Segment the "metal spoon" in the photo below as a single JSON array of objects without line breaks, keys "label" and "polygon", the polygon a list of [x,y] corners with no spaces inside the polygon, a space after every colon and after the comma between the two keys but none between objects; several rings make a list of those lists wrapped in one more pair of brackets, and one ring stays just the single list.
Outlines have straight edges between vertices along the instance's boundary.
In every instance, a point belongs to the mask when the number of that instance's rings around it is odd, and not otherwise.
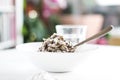
[{"label": "metal spoon", "polygon": [[76,44],[76,45],[73,46],[76,47],[81,45],[89,41],[99,37],[104,35],[109,32],[109,31],[113,29],[113,26],[111,25],[107,27],[98,33],[92,36],[81,42]]}]

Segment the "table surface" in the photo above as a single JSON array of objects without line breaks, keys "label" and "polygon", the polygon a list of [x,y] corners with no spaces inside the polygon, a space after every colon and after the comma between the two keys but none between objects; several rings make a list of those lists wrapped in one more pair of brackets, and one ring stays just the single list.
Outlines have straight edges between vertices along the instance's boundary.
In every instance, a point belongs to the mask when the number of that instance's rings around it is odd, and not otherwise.
[{"label": "table surface", "polygon": [[[95,50],[89,51],[87,55],[85,55],[85,58],[80,61],[79,66],[74,69],[73,71],[65,73],[48,73],[59,80],[120,80],[120,47],[118,46],[112,46],[100,45],[96,45],[98,48]],[[33,75],[37,73],[39,73],[40,69],[39,69],[34,65],[22,54],[21,54],[14,49],[10,50],[6,50],[0,51],[0,80],[30,80]]]}]

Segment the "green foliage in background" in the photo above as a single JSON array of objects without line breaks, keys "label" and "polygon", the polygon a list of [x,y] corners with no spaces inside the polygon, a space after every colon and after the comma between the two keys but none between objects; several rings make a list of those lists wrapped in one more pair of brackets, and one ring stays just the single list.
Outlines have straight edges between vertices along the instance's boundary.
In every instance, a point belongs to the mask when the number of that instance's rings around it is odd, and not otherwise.
[{"label": "green foliage in background", "polygon": [[[27,3],[27,0],[24,0],[24,6],[23,4],[24,8],[24,24],[22,30],[22,34],[24,39],[24,43],[31,42],[36,42],[43,41],[43,38],[47,38],[52,35],[52,34],[56,32],[55,27],[60,22],[57,15],[55,14],[57,13],[53,14],[49,13],[52,14],[46,18],[46,17],[42,15],[44,10],[43,5],[44,0],[40,0],[37,4],[32,3],[34,2],[30,2],[28,1]],[[34,17],[35,14],[31,15],[33,16],[32,18],[29,14],[29,12],[33,10],[36,11],[37,15]]]},{"label": "green foliage in background", "polygon": [[27,16],[25,16],[24,21],[24,25],[22,30],[23,38],[24,36],[24,40],[25,44],[27,42],[36,42],[43,41],[43,38],[47,38],[51,35],[56,32],[55,26],[58,24],[60,24],[58,17],[55,15],[51,15],[48,21],[48,26],[46,26],[44,22],[40,19],[38,17],[33,19],[32,19]]},{"label": "green foliage in background", "polygon": [[41,22],[43,21],[38,18],[32,19],[26,16],[25,15],[23,30],[22,28],[22,33],[24,37],[24,42],[31,42],[42,41],[43,38],[47,38],[49,36],[46,28],[43,22]]}]

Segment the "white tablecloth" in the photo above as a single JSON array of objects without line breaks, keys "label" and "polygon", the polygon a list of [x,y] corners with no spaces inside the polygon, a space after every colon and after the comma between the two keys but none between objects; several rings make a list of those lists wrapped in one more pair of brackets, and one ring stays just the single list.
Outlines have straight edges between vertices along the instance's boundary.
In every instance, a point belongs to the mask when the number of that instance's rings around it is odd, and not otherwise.
[{"label": "white tablecloth", "polygon": [[[97,45],[98,47],[98,49],[91,51],[84,55],[85,56],[84,59],[81,59],[79,66],[74,69],[73,71],[66,73],[48,73],[59,80],[120,80],[120,47],[118,46],[109,46]],[[14,49],[12,50],[10,50],[0,51],[0,80],[30,80],[33,75],[38,73],[42,70],[39,69],[28,60],[23,54],[19,53]]]}]

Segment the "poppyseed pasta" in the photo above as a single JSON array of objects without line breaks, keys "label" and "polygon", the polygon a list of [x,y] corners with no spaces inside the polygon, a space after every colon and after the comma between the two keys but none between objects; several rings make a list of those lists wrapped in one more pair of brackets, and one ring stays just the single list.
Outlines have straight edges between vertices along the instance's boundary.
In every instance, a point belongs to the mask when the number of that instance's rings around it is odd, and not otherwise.
[{"label": "poppyseed pasta", "polygon": [[40,52],[74,52],[75,50],[74,46],[71,44],[72,43],[67,41],[62,37],[64,36],[59,35],[56,33],[54,33],[54,34],[49,37],[50,38],[44,39],[42,40],[44,40],[40,48],[39,49]]}]

